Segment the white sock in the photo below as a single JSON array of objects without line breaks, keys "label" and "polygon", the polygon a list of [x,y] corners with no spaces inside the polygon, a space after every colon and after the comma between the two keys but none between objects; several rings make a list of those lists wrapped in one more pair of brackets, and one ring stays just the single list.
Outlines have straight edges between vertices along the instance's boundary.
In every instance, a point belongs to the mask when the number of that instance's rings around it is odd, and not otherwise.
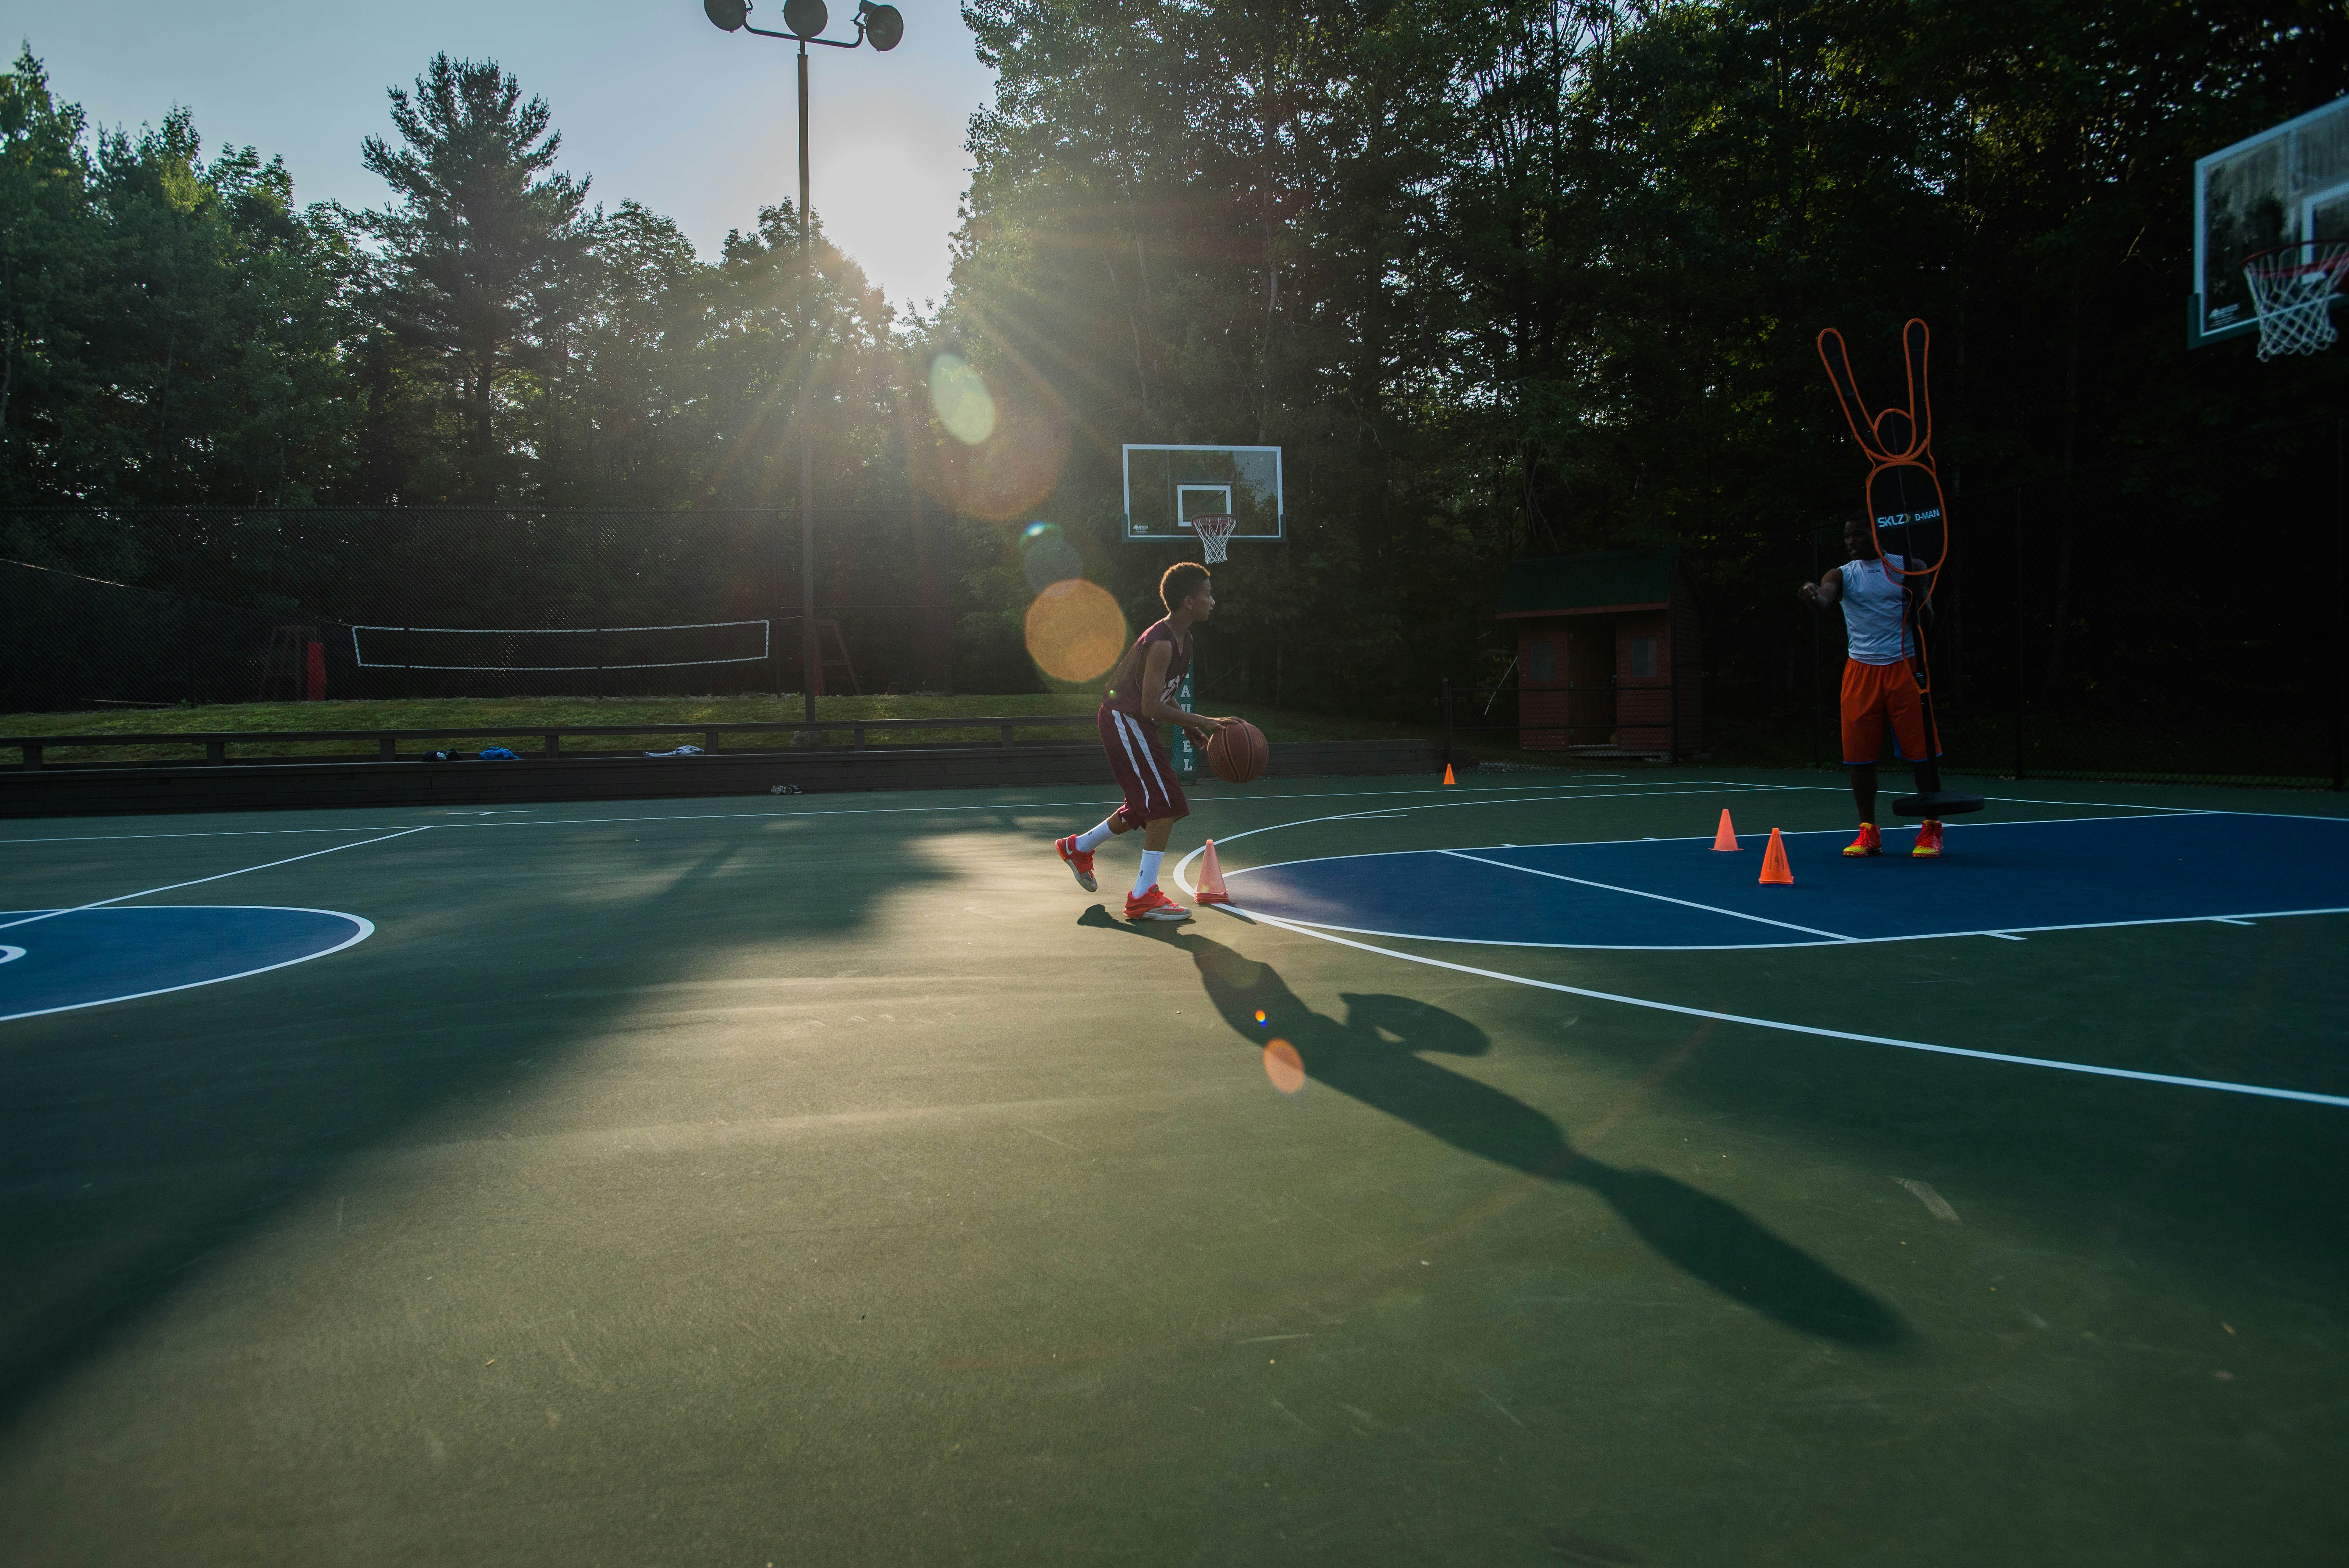
[{"label": "white sock", "polygon": [[1133,890],[1133,896],[1140,897],[1155,884],[1164,851],[1145,850],[1142,852],[1140,870]]},{"label": "white sock", "polygon": [[1080,852],[1090,853],[1113,835],[1115,817],[1113,816],[1092,829],[1076,836],[1074,848]]}]

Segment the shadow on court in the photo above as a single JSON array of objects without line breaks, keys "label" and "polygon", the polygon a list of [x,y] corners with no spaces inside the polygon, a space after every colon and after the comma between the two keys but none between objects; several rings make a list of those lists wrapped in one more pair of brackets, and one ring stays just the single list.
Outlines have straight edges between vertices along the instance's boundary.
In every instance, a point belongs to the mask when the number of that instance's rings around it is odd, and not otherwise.
[{"label": "shadow on court", "polygon": [[1910,1343],[1912,1331],[1894,1310],[1727,1202],[1653,1170],[1616,1168],[1576,1150],[1553,1119],[1505,1093],[1423,1058],[1425,1054],[1477,1057],[1491,1048],[1486,1033],[1468,1020],[1433,1006],[1384,994],[1341,994],[1348,1011],[1342,1021],[1318,1014],[1297,996],[1277,971],[1202,934],[1130,925],[1095,904],[1080,918],[1082,924],[1119,930],[1182,949],[1191,956],[1211,1002],[1228,1026],[1255,1047],[1278,1037],[1296,1047],[1309,1078],[1487,1161],[1538,1179],[1582,1187],[1597,1194],[1661,1256],[1724,1296],[1798,1332],[1865,1349],[1893,1350]]},{"label": "shadow on court", "polygon": [[[646,988],[696,977],[716,952],[851,936],[886,896],[937,880],[937,872],[894,839],[861,839],[844,850],[779,856],[787,883],[737,864],[761,845],[749,834],[684,847],[640,824],[597,839],[524,849],[435,834],[407,841],[399,858],[341,867],[340,902],[377,921],[377,935],[346,954],[252,980],[0,1025],[0,1430],[224,1257],[363,1158],[439,1116],[499,1115],[636,1006]],[[821,879],[832,893],[818,899],[789,891]]]}]

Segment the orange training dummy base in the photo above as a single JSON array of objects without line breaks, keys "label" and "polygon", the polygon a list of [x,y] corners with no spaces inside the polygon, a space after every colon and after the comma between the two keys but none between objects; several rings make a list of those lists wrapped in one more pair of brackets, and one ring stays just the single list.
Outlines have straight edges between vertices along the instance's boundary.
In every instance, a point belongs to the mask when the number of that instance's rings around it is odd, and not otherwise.
[{"label": "orange training dummy base", "polygon": [[1723,808],[1713,848],[1714,851],[1740,851],[1742,847],[1737,841],[1729,810]]},{"label": "orange training dummy base", "polygon": [[1206,843],[1202,873],[1195,901],[1202,904],[1229,904],[1230,901],[1213,841],[1209,839]]},{"label": "orange training dummy base", "polygon": [[1771,829],[1759,881],[1764,885],[1791,885],[1794,882],[1778,828]]}]

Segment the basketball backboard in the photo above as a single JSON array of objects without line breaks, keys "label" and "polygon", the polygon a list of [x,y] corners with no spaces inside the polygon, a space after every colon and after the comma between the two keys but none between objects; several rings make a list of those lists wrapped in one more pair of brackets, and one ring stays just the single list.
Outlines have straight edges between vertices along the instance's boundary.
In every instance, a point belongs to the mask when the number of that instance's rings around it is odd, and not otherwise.
[{"label": "basketball backboard", "polygon": [[1188,542],[1195,537],[1189,520],[1199,517],[1229,516],[1237,521],[1233,542],[1280,540],[1285,534],[1280,448],[1126,444],[1123,448],[1125,537],[1130,541]]},{"label": "basketball backboard", "polygon": [[2189,346],[2200,346],[2255,331],[2256,319],[2241,264],[2248,254],[2291,242],[2321,239],[2349,239],[2349,96],[2197,160],[2195,165],[2193,291],[2189,303]]}]

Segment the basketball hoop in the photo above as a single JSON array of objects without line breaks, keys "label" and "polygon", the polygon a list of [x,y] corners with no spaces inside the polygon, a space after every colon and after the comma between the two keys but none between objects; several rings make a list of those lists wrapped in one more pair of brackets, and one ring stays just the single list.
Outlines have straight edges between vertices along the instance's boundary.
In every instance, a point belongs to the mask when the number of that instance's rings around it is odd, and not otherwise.
[{"label": "basketball hoop", "polygon": [[2246,256],[2242,266],[2261,337],[2257,356],[2263,362],[2281,355],[2315,353],[2331,346],[2339,335],[2330,320],[2331,303],[2344,273],[2349,271],[2349,241],[2321,240],[2294,242]]},{"label": "basketball hoop", "polygon": [[1203,544],[1204,562],[1209,565],[1226,562],[1228,541],[1237,528],[1237,519],[1229,515],[1208,515],[1187,520]]}]

